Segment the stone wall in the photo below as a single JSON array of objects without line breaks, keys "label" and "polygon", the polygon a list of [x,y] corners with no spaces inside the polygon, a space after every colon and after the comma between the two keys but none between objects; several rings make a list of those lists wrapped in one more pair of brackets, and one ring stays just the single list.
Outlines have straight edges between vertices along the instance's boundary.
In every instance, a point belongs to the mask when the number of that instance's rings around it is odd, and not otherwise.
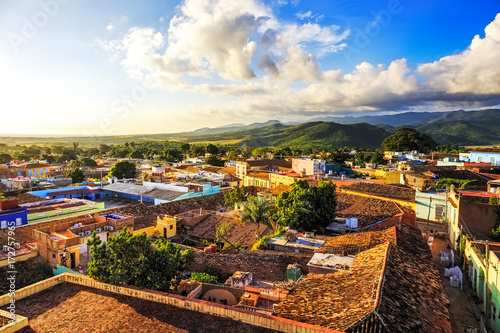
[{"label": "stone wall", "polygon": [[296,263],[302,265],[302,270],[303,274],[307,273],[307,265],[313,254],[305,254],[289,253],[269,251],[253,251],[237,254],[224,254],[196,253],[194,262],[188,266],[188,270],[202,272],[208,267],[215,267],[223,274],[232,274],[237,271],[252,272],[254,279],[259,279],[273,281],[283,281],[286,277],[286,270],[288,265]]}]

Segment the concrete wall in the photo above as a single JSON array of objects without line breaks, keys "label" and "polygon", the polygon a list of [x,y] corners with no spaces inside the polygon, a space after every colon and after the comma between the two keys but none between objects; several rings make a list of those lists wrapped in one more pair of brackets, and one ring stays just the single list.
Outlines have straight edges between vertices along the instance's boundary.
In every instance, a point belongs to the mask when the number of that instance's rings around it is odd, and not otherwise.
[{"label": "concrete wall", "polygon": [[416,205],[416,214],[417,218],[427,220],[428,216],[430,221],[439,221],[435,218],[436,210],[436,205],[443,205],[443,218],[440,220],[444,220],[446,201],[446,193],[429,193],[421,192],[417,190],[415,195]]},{"label": "concrete wall", "polygon": [[224,274],[232,274],[237,271],[252,272],[255,279],[261,279],[275,281],[283,281],[286,277],[286,270],[288,265],[296,263],[302,265],[303,274],[307,273],[307,264],[312,257],[312,254],[304,254],[288,253],[268,251],[254,251],[237,254],[222,254],[196,253],[194,262],[188,266],[188,270],[202,272],[208,267],[215,267]]},{"label": "concrete wall", "polygon": [[489,204],[468,202],[461,200],[460,202],[459,211],[460,217],[468,228],[478,231],[486,235],[489,235],[492,228],[496,225],[497,217],[494,211],[494,206]]}]

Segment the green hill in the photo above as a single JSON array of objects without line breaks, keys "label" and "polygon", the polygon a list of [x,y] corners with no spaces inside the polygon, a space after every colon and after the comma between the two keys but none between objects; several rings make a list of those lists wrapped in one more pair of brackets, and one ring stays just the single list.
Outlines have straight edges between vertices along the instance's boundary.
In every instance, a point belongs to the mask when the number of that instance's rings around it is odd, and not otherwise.
[{"label": "green hill", "polygon": [[486,121],[463,121],[465,120],[435,123],[418,126],[415,129],[420,132],[428,135],[434,139],[439,144],[472,145],[496,145],[500,143],[500,119],[490,119]]},{"label": "green hill", "polygon": [[203,141],[216,141],[241,139],[240,146],[274,146],[279,147],[283,146],[299,148],[307,148],[326,149],[348,147],[371,148],[380,148],[383,139],[390,134],[383,129],[366,123],[354,124],[347,125],[328,122],[311,122],[298,125],[290,126],[286,126],[282,124],[276,124],[266,127],[230,133],[187,138],[186,141],[194,141],[198,142]]}]

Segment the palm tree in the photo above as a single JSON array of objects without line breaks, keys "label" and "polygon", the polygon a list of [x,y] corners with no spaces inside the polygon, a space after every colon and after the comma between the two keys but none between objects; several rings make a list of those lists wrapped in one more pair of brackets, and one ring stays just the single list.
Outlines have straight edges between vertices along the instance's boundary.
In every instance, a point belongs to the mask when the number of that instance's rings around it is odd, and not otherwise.
[{"label": "palm tree", "polygon": [[243,222],[249,221],[257,224],[256,235],[256,239],[260,238],[259,237],[259,231],[261,223],[270,228],[273,229],[274,227],[272,222],[269,218],[269,212],[271,208],[265,200],[260,200],[255,197],[249,197],[247,205],[244,206],[243,212],[240,219]]}]

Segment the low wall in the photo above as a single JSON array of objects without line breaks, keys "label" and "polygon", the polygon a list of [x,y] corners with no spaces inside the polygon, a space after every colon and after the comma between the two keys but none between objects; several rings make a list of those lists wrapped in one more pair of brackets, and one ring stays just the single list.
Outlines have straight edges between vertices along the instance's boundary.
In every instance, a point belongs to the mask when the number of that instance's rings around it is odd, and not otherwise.
[{"label": "low wall", "polygon": [[[11,259],[11,262],[18,262],[27,260],[34,257],[38,256],[38,252],[39,251],[35,250],[31,252],[26,254],[13,257],[14,260]],[[0,268],[3,267],[7,266],[9,263],[9,258],[0,261]]]},{"label": "low wall", "polygon": [[12,333],[17,331],[28,325],[28,318],[23,316],[17,315],[16,314],[15,319],[13,322],[11,317],[11,313],[3,310],[0,310],[0,332],[3,333]]},{"label": "low wall", "polygon": [[302,265],[303,274],[307,273],[307,264],[314,254],[307,254],[267,251],[251,251],[238,254],[224,254],[196,253],[194,262],[189,265],[187,269],[193,271],[201,272],[205,271],[207,267],[215,267],[223,274],[232,274],[237,271],[252,272],[254,279],[260,279],[274,281],[283,281],[286,277],[286,270],[288,265],[296,263]]},{"label": "low wall", "polygon": [[[132,297],[165,304],[189,310],[239,321],[248,324],[284,332],[306,333],[319,332],[341,333],[341,332],[304,323],[294,321],[289,319],[263,314],[253,312],[228,306],[216,304],[196,299],[190,299],[186,297],[155,291],[147,290],[131,287],[127,287],[111,285],[99,282],[88,277],[65,273],[23,288],[16,291],[16,301],[30,296],[63,282],[67,282]],[[0,296],[0,306],[5,306],[11,301],[8,295]]]}]

